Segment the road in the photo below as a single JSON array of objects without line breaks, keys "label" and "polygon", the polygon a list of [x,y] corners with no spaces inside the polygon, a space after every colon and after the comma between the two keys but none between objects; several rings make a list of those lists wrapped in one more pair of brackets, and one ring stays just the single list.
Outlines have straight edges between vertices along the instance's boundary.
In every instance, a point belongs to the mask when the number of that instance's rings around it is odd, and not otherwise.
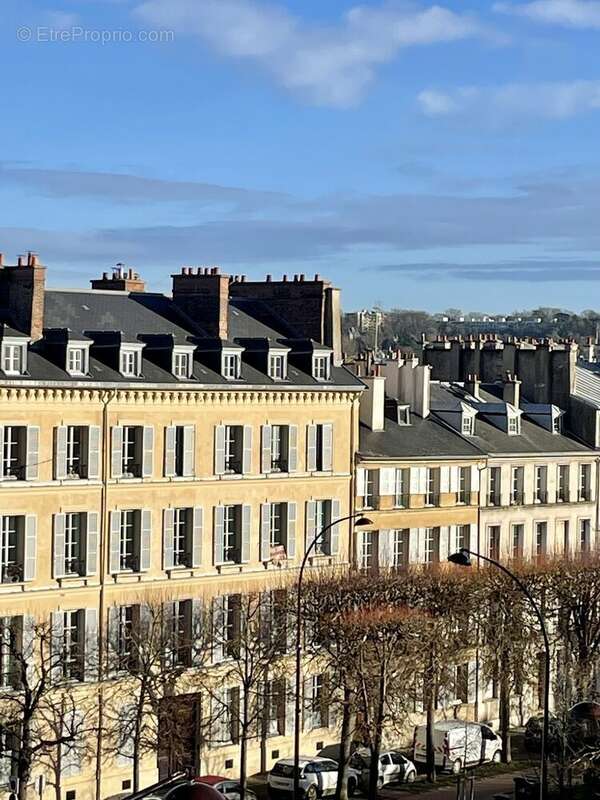
[{"label": "road", "polygon": [[[456,800],[457,784],[452,784],[413,793],[402,789],[392,787],[384,789],[380,792],[380,798],[387,800],[399,800],[411,798],[415,800]],[[512,772],[490,777],[476,779],[475,784],[474,799],[479,800],[491,800],[497,793],[509,793],[512,797],[513,781],[516,773]]]}]

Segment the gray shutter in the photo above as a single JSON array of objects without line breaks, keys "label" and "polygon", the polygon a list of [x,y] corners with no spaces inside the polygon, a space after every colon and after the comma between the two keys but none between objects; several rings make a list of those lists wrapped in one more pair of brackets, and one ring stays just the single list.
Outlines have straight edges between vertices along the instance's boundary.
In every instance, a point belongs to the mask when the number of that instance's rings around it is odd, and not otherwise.
[{"label": "gray shutter", "polygon": [[140,528],[139,541],[140,539],[139,567],[140,571],[146,571],[150,569],[151,551],[151,536],[152,514],[151,509],[142,509],[140,513]]},{"label": "gray shutter", "polygon": [[440,563],[446,563],[451,547],[450,535],[451,533],[450,526],[441,526],[439,529],[438,558]]},{"label": "gray shutter", "polygon": [[271,425],[267,424],[262,426],[261,437],[261,472],[266,474],[271,472],[271,451],[272,429]]},{"label": "gray shutter", "polygon": [[113,675],[118,668],[119,656],[119,640],[120,605],[111,605],[108,610],[107,643],[106,642],[107,658],[107,667],[109,674]]},{"label": "gray shutter", "polygon": [[151,477],[153,474],[154,427],[150,426],[143,426],[143,444],[142,467],[142,477]]},{"label": "gray shutter", "polygon": [[24,539],[24,581],[31,581],[35,579],[36,571],[36,557],[37,521],[35,515],[26,515],[24,523],[25,524]]},{"label": "gray shutter", "polygon": [[296,531],[297,509],[297,505],[294,501],[287,504],[287,558],[291,560],[295,559],[296,551]]},{"label": "gray shutter", "polygon": [[294,734],[295,718],[295,688],[292,680],[281,679],[284,681],[285,691],[285,735],[290,737]]},{"label": "gray shutter", "polygon": [[173,568],[174,562],[174,508],[167,508],[163,510],[163,569],[167,570]]},{"label": "gray shutter", "polygon": [[224,563],[224,506],[216,506],[214,509],[214,565],[218,565]]},{"label": "gray shutter", "polygon": [[88,512],[86,516],[86,575],[91,576],[96,574],[98,570],[98,553],[99,531],[99,514],[96,512]]},{"label": "gray shutter", "polygon": [[183,428],[183,476],[188,477],[192,477],[195,472],[195,425],[185,425]]},{"label": "gray shutter", "polygon": [[32,615],[26,614],[22,616],[21,645],[21,651],[26,663],[27,676],[31,686],[35,679],[36,646],[39,644],[39,638],[36,631],[35,623],[35,619]]},{"label": "gray shutter", "polygon": [[251,524],[251,513],[252,509],[250,505],[243,505],[241,511],[241,557],[240,559],[241,563],[247,563],[250,559],[250,546]]},{"label": "gray shutter", "polygon": [[95,608],[85,609],[85,637],[84,670],[84,680],[89,681],[96,680],[98,673],[98,614]]},{"label": "gray shutter", "polygon": [[26,459],[26,480],[33,480],[38,478],[39,468],[39,438],[40,428],[37,426],[27,426]]},{"label": "gray shutter", "polygon": [[120,426],[115,426],[112,428],[111,439],[111,474],[113,478],[118,478],[122,477],[123,461],[123,428]]},{"label": "gray shutter", "polygon": [[51,612],[51,638],[50,667],[51,679],[55,684],[60,681],[62,674],[63,651],[64,643],[64,615],[62,611]]},{"label": "gray shutter", "polygon": [[[330,528],[328,537],[329,542],[328,555],[336,555],[339,550],[339,541],[340,525],[336,523]],[[341,504],[339,500],[335,499],[331,501],[331,520],[332,522],[339,519],[341,515]]]},{"label": "gray shutter", "polygon": [[468,694],[467,703],[474,703],[476,700],[477,672],[477,660],[473,660],[468,662]]},{"label": "gray shutter", "polygon": [[252,472],[252,435],[253,431],[252,426],[244,425],[243,428],[243,461],[242,470],[243,474],[248,474]]},{"label": "gray shutter", "polygon": [[66,477],[67,442],[67,426],[62,425],[56,427],[54,431],[54,479],[59,480]]},{"label": "gray shutter", "polygon": [[333,424],[327,423],[322,426],[323,437],[322,438],[323,445],[322,462],[322,467],[323,471],[331,471],[333,468]]},{"label": "gray shutter", "polygon": [[[4,426],[0,425],[0,455],[4,450]],[[4,476],[4,459],[0,457],[0,480],[2,480]]]},{"label": "gray shutter", "polygon": [[313,424],[307,425],[307,462],[306,467],[307,471],[315,471],[317,464],[317,450],[316,446],[317,436],[317,427]]},{"label": "gray shutter", "polygon": [[191,629],[190,633],[191,655],[192,666],[202,666],[205,661],[205,657],[208,638],[205,631],[204,606],[202,600],[195,598],[191,600]]},{"label": "gray shutter", "polygon": [[298,426],[294,425],[288,425],[288,472],[295,472],[298,468]]},{"label": "gray shutter", "polygon": [[197,567],[201,566],[202,560],[203,517],[203,507],[194,507],[191,512],[192,520],[192,567]]},{"label": "gray shutter", "polygon": [[212,656],[213,662],[217,663],[223,660],[224,656],[224,644],[223,635],[225,620],[225,606],[227,599],[226,595],[213,598],[212,604]]},{"label": "gray shutter", "polygon": [[271,503],[266,503],[261,505],[261,510],[260,547],[260,558],[264,563],[270,559],[270,517]]},{"label": "gray shutter", "polygon": [[113,574],[120,572],[120,550],[121,528],[121,511],[112,511],[110,514],[110,546],[109,569],[110,573]]},{"label": "gray shutter", "polygon": [[217,425],[215,428],[215,475],[223,475],[225,471],[225,425]]},{"label": "gray shutter", "polygon": [[164,473],[165,477],[171,477],[175,476],[176,470],[176,426],[167,426],[165,429],[165,442],[164,465]]},{"label": "gray shutter", "polygon": [[306,529],[305,534],[306,538],[305,543],[305,552],[310,547],[316,535],[316,501],[310,499],[306,504]]},{"label": "gray shutter", "polygon": [[392,544],[391,539],[392,535],[392,531],[387,529],[380,529],[378,532],[378,565],[380,569],[392,566]]},{"label": "gray shutter", "polygon": [[100,426],[89,426],[88,429],[87,443],[88,447],[87,460],[87,478],[93,480],[100,478]]},{"label": "gray shutter", "polygon": [[54,514],[53,537],[53,577],[56,579],[64,577],[65,573],[65,526],[66,516],[64,513]]}]

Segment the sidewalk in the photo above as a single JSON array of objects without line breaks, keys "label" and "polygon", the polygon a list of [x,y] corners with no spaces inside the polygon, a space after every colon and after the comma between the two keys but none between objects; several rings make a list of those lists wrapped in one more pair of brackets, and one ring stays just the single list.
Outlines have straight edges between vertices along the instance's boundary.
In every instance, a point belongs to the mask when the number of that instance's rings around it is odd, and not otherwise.
[{"label": "sidewalk", "polygon": [[[422,791],[411,792],[397,787],[384,788],[380,793],[381,800],[402,800],[402,798],[413,798],[417,800],[456,800],[456,783]],[[491,800],[496,793],[507,793],[512,795],[514,777],[520,773],[511,772],[489,777],[476,779],[475,783],[474,798],[478,800]]]}]

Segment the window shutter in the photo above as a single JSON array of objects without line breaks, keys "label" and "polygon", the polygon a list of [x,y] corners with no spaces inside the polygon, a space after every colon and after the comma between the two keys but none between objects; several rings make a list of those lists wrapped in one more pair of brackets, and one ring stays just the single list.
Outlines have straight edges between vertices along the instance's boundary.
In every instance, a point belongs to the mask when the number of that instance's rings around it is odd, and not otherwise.
[{"label": "window shutter", "polygon": [[193,666],[202,666],[206,660],[206,652],[208,637],[206,636],[205,615],[204,605],[201,599],[195,598],[191,600],[191,630],[190,634],[191,654],[191,661]]},{"label": "window shutter", "polygon": [[419,563],[420,559],[419,549],[420,529],[416,528],[410,528],[409,537],[409,563]]},{"label": "window shutter", "polygon": [[450,491],[450,467],[446,466],[442,466],[440,469],[440,484],[439,488],[440,494],[448,494]]},{"label": "window shutter", "polygon": [[311,675],[310,677],[304,679],[302,696],[303,700],[303,727],[305,731],[309,731],[313,729],[314,725],[313,698],[313,679]]},{"label": "window shutter", "polygon": [[477,524],[470,524],[470,544],[468,544],[468,548],[474,552],[477,552]]},{"label": "window shutter", "polygon": [[24,581],[31,581],[35,579],[36,571],[36,557],[37,521],[35,515],[25,515],[25,522],[24,551]]},{"label": "window shutter", "polygon": [[151,426],[143,426],[143,446],[142,469],[142,477],[151,477],[153,474],[153,454],[154,428]]},{"label": "window shutter", "polygon": [[[339,548],[339,543],[340,525],[336,522],[330,529],[328,535],[329,542],[328,553],[330,555],[334,555],[338,554]],[[341,502],[337,499],[331,500],[331,521],[333,522],[337,520],[341,517]]]},{"label": "window shutter", "polygon": [[272,429],[271,425],[266,424],[262,426],[261,437],[261,472],[267,474],[271,472],[271,449]]},{"label": "window shutter", "polygon": [[99,528],[99,514],[96,512],[88,512],[86,516],[86,575],[90,576],[96,574],[98,570],[98,550]]},{"label": "window shutter", "polygon": [[419,491],[418,493],[423,495],[426,493],[427,485],[427,467],[419,467]]},{"label": "window shutter", "polygon": [[224,506],[216,506],[214,509],[214,565],[218,565],[224,563]]},{"label": "window shutter", "polygon": [[243,428],[243,461],[242,470],[244,474],[248,474],[252,472],[252,426],[246,425]]},{"label": "window shutter", "polygon": [[477,466],[471,466],[470,485],[471,492],[478,492],[480,489],[480,471]]},{"label": "window shutter", "polygon": [[167,508],[163,510],[163,569],[166,570],[172,569],[174,564],[174,508]]},{"label": "window shutter", "polygon": [[386,467],[380,469],[380,481],[379,492],[380,496],[395,496],[395,468]]},{"label": "window shutter", "polygon": [[242,508],[241,533],[241,563],[247,563],[250,559],[250,545],[251,523],[251,513],[252,509],[250,505],[243,505]]},{"label": "window shutter", "polygon": [[476,700],[476,691],[477,661],[473,660],[468,662],[468,703],[474,703]]},{"label": "window shutter", "polygon": [[316,535],[316,501],[310,499],[306,504],[306,527],[305,534],[306,538],[305,545],[305,551],[307,551],[311,545]]},{"label": "window shutter", "polygon": [[27,432],[26,455],[26,480],[33,480],[38,478],[39,468],[39,438],[40,428],[37,426],[27,426]]},{"label": "window shutter", "polygon": [[100,426],[88,426],[87,437],[87,478],[91,480],[97,480],[100,476]]},{"label": "window shutter", "polygon": [[226,610],[227,596],[214,597],[212,603],[212,659],[214,663],[220,663],[224,658],[224,631]]},{"label": "window shutter", "polygon": [[191,514],[192,518],[191,522],[192,526],[192,567],[199,567],[202,563],[202,550],[203,528],[203,507],[193,507]]},{"label": "window shutter", "polygon": [[51,650],[50,667],[51,679],[54,684],[60,682],[62,675],[62,667],[64,647],[64,615],[62,611],[51,612]]},{"label": "window shutter", "polygon": [[265,562],[270,560],[270,517],[271,503],[266,503],[261,505],[261,529],[260,533],[261,545],[261,561]]},{"label": "window shutter", "polygon": [[123,469],[123,428],[120,426],[115,426],[112,428],[111,439],[111,473],[113,478],[121,478]]},{"label": "window shutter", "polygon": [[65,573],[65,524],[66,514],[60,513],[54,515],[53,563],[53,577],[56,579],[64,577]]},{"label": "window shutter", "polygon": [[225,425],[217,425],[215,428],[215,475],[223,475],[225,471]]},{"label": "window shutter", "polygon": [[320,715],[320,722],[322,727],[329,727],[330,723],[330,676],[326,672],[322,677],[322,683],[323,687],[321,700]]},{"label": "window shutter", "polygon": [[192,477],[195,473],[195,425],[185,425],[183,429],[183,475],[186,477]]},{"label": "window shutter", "polygon": [[98,673],[98,620],[97,609],[91,608],[85,610],[85,637],[84,672],[84,680],[89,681],[96,680]]},{"label": "window shutter", "polygon": [[410,467],[410,495],[416,495],[420,493],[420,484],[419,473],[420,467]]},{"label": "window shutter", "polygon": [[333,468],[333,424],[327,423],[322,426],[323,435],[322,440],[323,444],[322,461],[322,467],[323,471],[331,471]]},{"label": "window shutter", "polygon": [[316,445],[317,439],[317,430],[316,425],[311,424],[307,426],[307,462],[306,467],[307,471],[315,471],[317,466],[317,449]]},{"label": "window shutter", "polygon": [[[2,455],[4,451],[4,426],[0,426],[0,455]],[[3,457],[0,457],[0,480],[2,480],[4,476],[4,461]]]},{"label": "window shutter", "polygon": [[142,509],[140,513],[140,563],[139,567],[140,571],[146,571],[150,569],[151,553],[151,521],[152,513],[150,509]]},{"label": "window shutter", "polygon": [[287,504],[287,558],[291,560],[295,559],[296,551],[296,531],[297,509],[297,505],[294,501]]},{"label": "window shutter", "polygon": [[288,425],[288,472],[296,472],[298,468],[298,426],[294,425]]},{"label": "window shutter", "polygon": [[392,530],[378,530],[378,565],[380,569],[392,566],[392,555],[391,544]]},{"label": "window shutter", "polygon": [[366,470],[363,468],[357,468],[356,473],[356,498],[364,498],[365,494],[366,476]]},{"label": "window shutter", "polygon": [[111,511],[110,516],[110,545],[109,568],[111,575],[120,572],[120,549],[121,527],[121,511]]},{"label": "window shutter", "polygon": [[67,426],[62,425],[56,427],[54,431],[54,480],[64,479],[66,475],[67,441]]},{"label": "window shutter", "polygon": [[450,473],[449,476],[449,492],[456,494],[459,492],[460,482],[459,478],[460,472],[460,468],[456,466],[453,466],[449,468]]},{"label": "window shutter", "polygon": [[35,624],[35,619],[32,615],[26,614],[22,616],[21,643],[21,651],[26,664],[27,677],[31,684],[35,679],[35,649],[38,643],[39,638],[37,635]]},{"label": "window shutter", "polygon": [[446,563],[450,548],[450,530],[449,526],[441,526],[439,529],[438,554],[439,563]]},{"label": "window shutter", "polygon": [[82,739],[81,731],[84,723],[84,716],[82,712],[73,709],[68,712],[68,717],[63,720],[63,732],[64,736],[69,738],[68,743],[64,743],[58,746],[61,748],[61,777],[72,777],[81,773],[81,760],[80,755],[77,749],[77,742]]},{"label": "window shutter", "polygon": [[108,608],[108,624],[107,629],[106,656],[107,670],[109,675],[113,675],[117,672],[119,664],[119,634],[120,606],[114,605]]},{"label": "window shutter", "polygon": [[164,473],[165,477],[174,477],[176,472],[176,426],[165,426],[165,441],[164,464]]},{"label": "window shutter", "polygon": [[285,735],[290,737],[294,734],[295,720],[295,706],[294,685],[292,680],[282,679],[283,688],[285,700]]}]

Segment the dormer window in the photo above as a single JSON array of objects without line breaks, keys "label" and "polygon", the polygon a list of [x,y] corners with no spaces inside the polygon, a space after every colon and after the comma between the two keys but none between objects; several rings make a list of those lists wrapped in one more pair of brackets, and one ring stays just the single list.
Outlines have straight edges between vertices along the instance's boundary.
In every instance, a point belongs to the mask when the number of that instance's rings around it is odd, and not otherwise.
[{"label": "dormer window", "polygon": [[235,353],[223,353],[222,358],[222,375],[228,380],[234,380],[240,378],[241,362],[240,354]]},{"label": "dormer window", "polygon": [[85,375],[88,371],[88,352],[86,347],[67,347],[67,372],[71,375]]},{"label": "dormer window", "polygon": [[313,376],[316,380],[323,381],[329,380],[330,376],[330,371],[331,359],[329,355],[313,355]]},{"label": "dormer window", "polygon": [[472,436],[474,431],[474,419],[473,415],[463,413],[461,423],[461,433],[466,436]]},{"label": "dormer window", "polygon": [[398,405],[397,408],[397,419],[398,425],[405,426],[410,426],[410,405]]},{"label": "dormer window", "polygon": [[268,375],[273,380],[285,380],[287,375],[286,360],[286,356],[283,354],[269,354]]},{"label": "dormer window", "polygon": [[186,379],[190,377],[192,372],[192,352],[187,352],[175,351],[173,354],[173,373],[176,378],[181,379]]},{"label": "dormer window", "polygon": [[4,342],[2,345],[2,370],[7,375],[22,375],[26,369],[26,352],[27,354],[26,344],[21,344]]},{"label": "dormer window", "polygon": [[507,420],[507,431],[509,435],[520,435],[521,431],[521,421],[519,415],[508,415]]},{"label": "dormer window", "polygon": [[120,356],[120,371],[123,376],[134,377],[139,377],[141,373],[141,351],[133,348],[122,348]]},{"label": "dormer window", "polygon": [[553,434],[562,434],[562,419],[560,414],[557,414],[552,417],[552,430]]}]

